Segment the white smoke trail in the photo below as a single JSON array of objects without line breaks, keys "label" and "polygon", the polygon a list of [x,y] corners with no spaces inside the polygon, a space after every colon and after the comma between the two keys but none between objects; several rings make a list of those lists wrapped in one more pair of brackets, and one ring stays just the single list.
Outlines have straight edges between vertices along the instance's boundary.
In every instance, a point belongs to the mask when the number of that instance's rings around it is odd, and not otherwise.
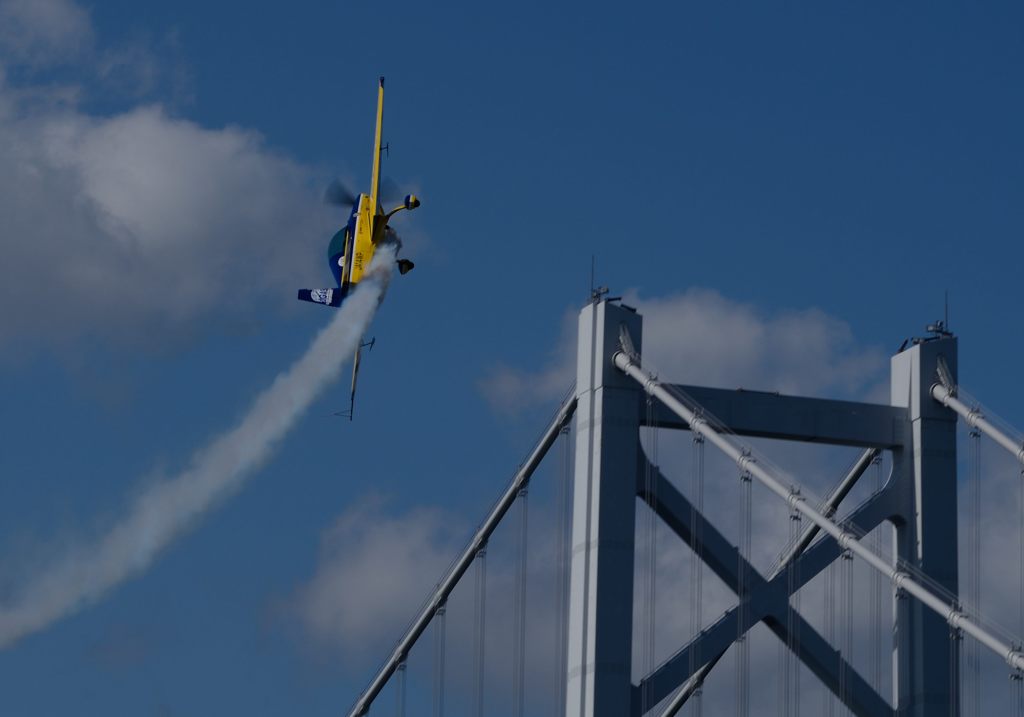
[{"label": "white smoke trail", "polygon": [[386,291],[395,257],[392,248],[381,247],[367,275],[299,360],[277,378],[256,400],[238,425],[220,436],[194,455],[189,469],[146,490],[135,500],[127,515],[94,544],[77,547],[30,578],[13,598],[0,606],[0,649],[31,633],[96,601],[125,579],[143,572],[166,546],[200,518],[203,513],[238,490],[249,476],[266,461],[277,445],[322,390],[337,378],[343,363],[352,355]]}]

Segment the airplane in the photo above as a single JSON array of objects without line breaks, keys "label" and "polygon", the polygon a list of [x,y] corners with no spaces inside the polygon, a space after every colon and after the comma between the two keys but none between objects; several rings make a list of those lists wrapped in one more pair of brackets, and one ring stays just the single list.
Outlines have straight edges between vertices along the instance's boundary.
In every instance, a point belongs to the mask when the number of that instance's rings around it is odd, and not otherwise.
[{"label": "airplane", "polygon": [[[382,149],[382,133],[384,90],[384,76],[379,81],[372,177],[370,194],[353,195],[336,180],[329,186],[324,198],[329,203],[352,207],[347,223],[331,238],[327,252],[328,261],[336,286],[329,288],[298,290],[298,300],[338,308],[362,279],[378,247],[385,244],[400,245],[397,235],[388,225],[389,219],[401,210],[412,210],[420,206],[420,201],[414,194],[406,195],[403,202],[385,213],[380,201],[380,169]],[[344,415],[353,420],[355,394],[362,347],[373,347],[373,341],[365,343],[361,340],[354,357],[349,411]],[[412,261],[400,257],[396,262],[400,274],[405,275],[415,267]]]}]

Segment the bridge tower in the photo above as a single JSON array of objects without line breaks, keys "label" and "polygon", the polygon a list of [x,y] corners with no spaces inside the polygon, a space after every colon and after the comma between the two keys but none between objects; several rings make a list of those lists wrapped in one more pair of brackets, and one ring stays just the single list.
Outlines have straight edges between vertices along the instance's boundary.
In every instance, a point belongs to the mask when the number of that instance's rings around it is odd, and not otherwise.
[{"label": "bridge tower", "polygon": [[[894,590],[893,696],[883,699],[810,624],[792,612],[788,597],[845,553],[831,534],[790,556],[793,575],[761,576],[748,564],[753,579],[744,581],[736,574],[743,555],[659,473],[658,496],[645,495],[640,478],[650,468],[640,444],[639,429],[647,424],[645,393],[649,387],[620,370],[615,357],[625,351],[641,355],[642,317],[631,309],[608,301],[594,301],[580,311],[578,336],[576,437],[567,665],[566,717],[639,716],[642,694],[653,706],[678,691],[708,660],[695,664],[690,655],[712,657],[725,651],[735,639],[760,621],[794,648],[801,662],[859,716],[899,714],[915,717],[951,713],[950,669],[958,667],[958,656],[945,619],[904,590]],[[915,343],[891,359],[891,402],[885,405],[687,386],[676,387],[736,435],[851,446],[892,452],[893,473],[884,487],[850,513],[845,525],[863,536],[885,521],[895,530],[897,559],[911,575],[924,576],[954,595],[958,585],[957,546],[956,413],[930,398],[941,365],[955,384],[957,339],[942,334]],[[737,595],[739,605],[691,640],[637,686],[631,680],[635,516],[637,496],[646,501],[659,516]],[[653,414],[656,427],[689,430],[691,426],[660,404]]]}]

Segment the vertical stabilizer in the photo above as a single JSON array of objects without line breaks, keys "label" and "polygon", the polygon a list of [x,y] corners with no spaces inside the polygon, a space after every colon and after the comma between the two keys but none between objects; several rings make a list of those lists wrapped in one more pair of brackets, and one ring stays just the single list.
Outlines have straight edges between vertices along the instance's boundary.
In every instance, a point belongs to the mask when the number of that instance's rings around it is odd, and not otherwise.
[{"label": "vertical stabilizer", "polygon": [[371,190],[371,209],[375,215],[380,213],[379,193],[380,177],[380,170],[382,146],[382,128],[384,93],[384,78],[382,75],[379,79],[378,102],[376,120],[373,166]]}]

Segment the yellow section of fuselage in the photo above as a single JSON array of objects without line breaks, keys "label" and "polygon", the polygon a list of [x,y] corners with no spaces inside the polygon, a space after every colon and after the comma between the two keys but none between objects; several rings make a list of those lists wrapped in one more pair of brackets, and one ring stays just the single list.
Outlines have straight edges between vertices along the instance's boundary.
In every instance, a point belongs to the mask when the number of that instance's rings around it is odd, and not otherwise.
[{"label": "yellow section of fuselage", "polygon": [[376,246],[374,239],[375,212],[373,210],[371,197],[361,193],[356,214],[355,233],[352,249],[351,265],[349,280],[352,284],[359,284],[373,257]]}]

